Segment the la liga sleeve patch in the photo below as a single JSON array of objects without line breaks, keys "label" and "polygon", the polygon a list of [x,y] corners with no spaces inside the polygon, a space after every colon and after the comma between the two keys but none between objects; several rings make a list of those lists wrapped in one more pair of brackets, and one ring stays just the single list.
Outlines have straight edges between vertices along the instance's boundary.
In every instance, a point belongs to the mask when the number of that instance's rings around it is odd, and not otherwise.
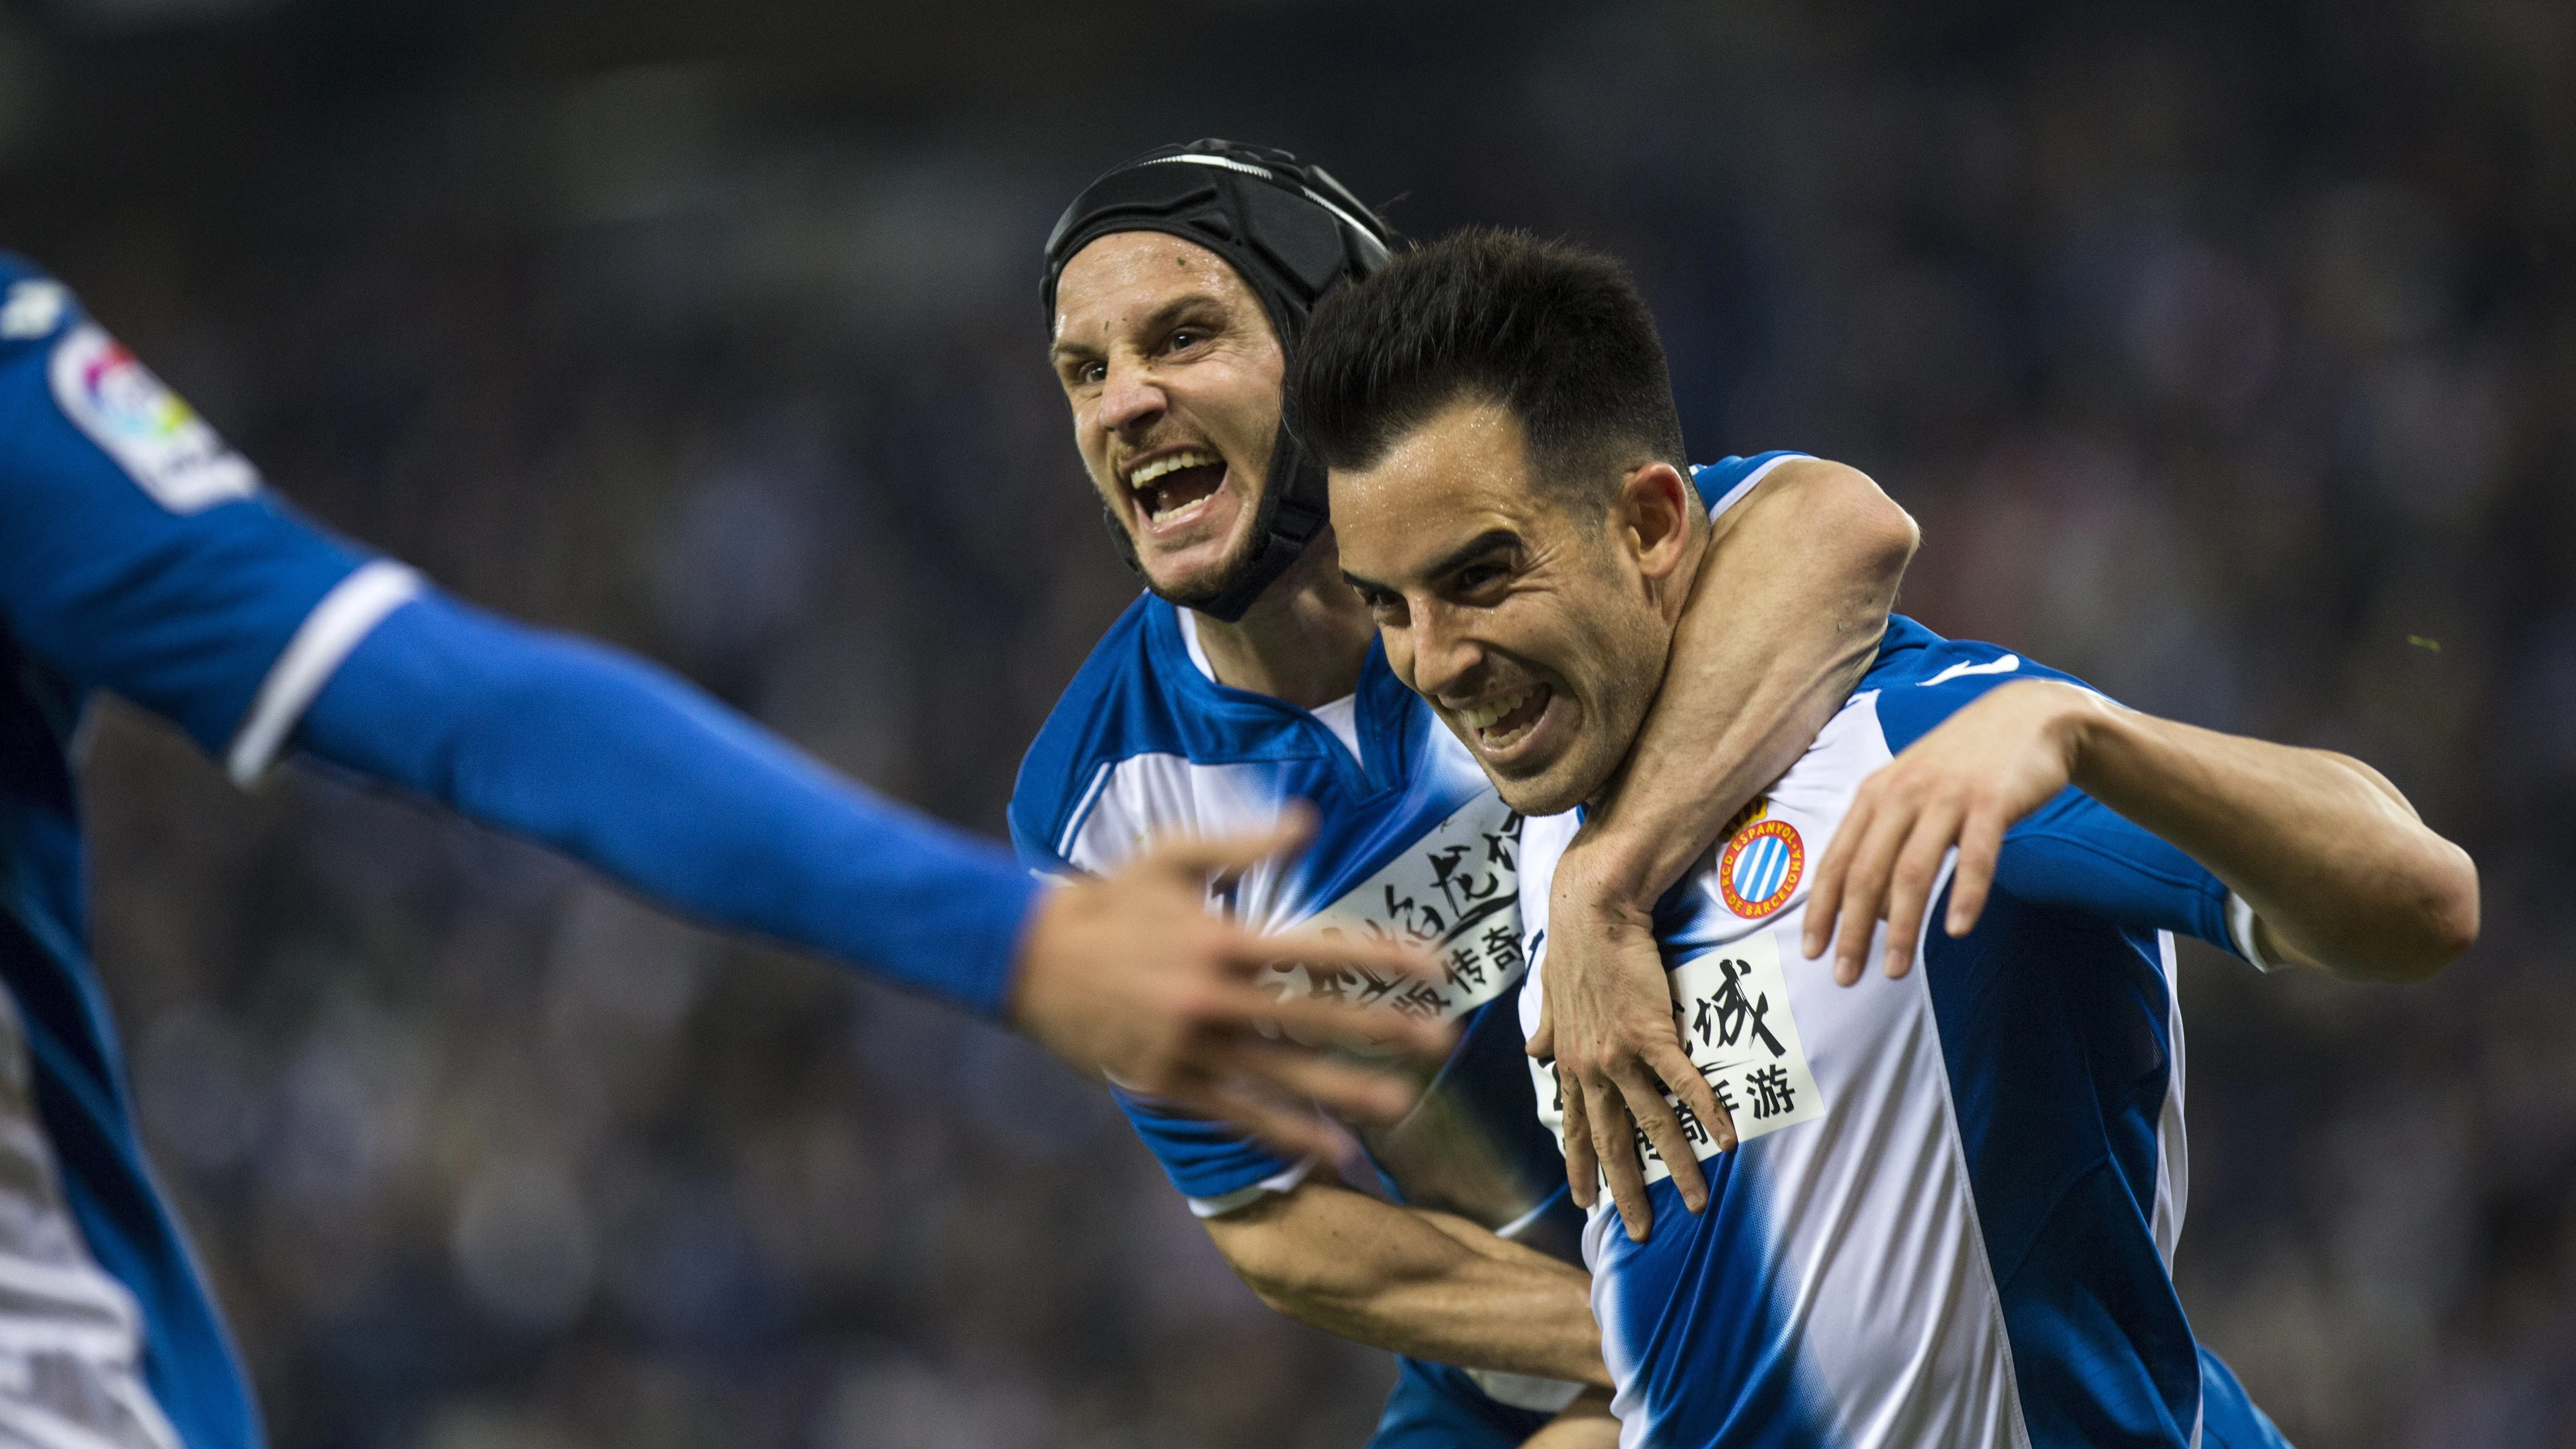
[{"label": "la liga sleeve patch", "polygon": [[49,366],[50,387],[61,411],[165,510],[184,515],[254,494],[260,482],[256,470],[122,344],[92,322],[72,328],[56,345]]}]

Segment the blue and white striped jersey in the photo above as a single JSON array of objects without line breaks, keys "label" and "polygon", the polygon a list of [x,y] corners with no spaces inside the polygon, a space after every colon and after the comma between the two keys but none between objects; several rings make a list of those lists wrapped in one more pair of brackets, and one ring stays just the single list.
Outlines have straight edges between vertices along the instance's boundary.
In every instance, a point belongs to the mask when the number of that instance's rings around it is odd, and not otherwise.
[{"label": "blue and white striped jersey", "polygon": [[[1928,931],[1908,977],[1840,987],[1798,948],[1809,877],[1864,777],[1985,690],[2015,679],[2066,677],[1984,644],[1949,641],[1899,617],[1865,680],[1810,748],[1660,905],[1656,919],[1686,1045],[1732,1114],[1741,1146],[1703,1156],[1712,1199],[1694,1216],[1649,1153],[1654,1225],[1646,1243],[1629,1242],[1605,1193],[1586,1227],[1585,1249],[1626,1446],[1943,1446],[1947,1449],[2198,1445],[2207,1411],[2212,1441],[2248,1447],[2279,1442],[2215,1359],[2198,1349],[2169,1276],[2185,1198],[2182,1035],[2171,937],[2179,930],[2233,949],[2230,892],[2195,861],[2071,788],[2009,833],[1985,916],[1966,938]],[[1524,1027],[1535,1024],[1546,957],[1548,880],[1577,823],[1571,815],[1525,822],[1521,903],[1535,964],[1520,1001]],[[1562,1133],[1561,1101],[1543,1078],[1541,1117]]]},{"label": "blue and white striped jersey", "polygon": [[[1227,832],[1268,826],[1290,801],[1308,801],[1320,816],[1316,843],[1295,860],[1250,871],[1221,904],[1237,918],[1273,930],[1315,921],[1423,942],[1442,956],[1448,979],[1438,984],[1384,982],[1351,973],[1316,980],[1303,966],[1274,974],[1278,989],[1390,1000],[1396,1007],[1460,1021],[1462,1039],[1407,1120],[1358,1135],[1396,1201],[1453,1212],[1571,1261],[1581,1225],[1565,1191],[1561,1152],[1537,1122],[1512,993],[1523,973],[1517,866],[1520,819],[1504,805],[1464,746],[1371,646],[1355,696],[1315,712],[1217,683],[1196,651],[1192,616],[1149,594],[1123,614],[1077,675],[1026,756],[1009,813],[1014,840],[1028,865],[1051,873],[1112,871],[1158,831]],[[1304,1167],[1230,1128],[1177,1114],[1122,1093],[1120,1103],[1177,1188],[1203,1216],[1226,1212],[1300,1180]],[[1770,453],[1695,470],[1704,497],[1721,513],[1790,453]],[[1478,1381],[1521,1407],[1561,1407],[1572,1388],[1479,1374]]]}]

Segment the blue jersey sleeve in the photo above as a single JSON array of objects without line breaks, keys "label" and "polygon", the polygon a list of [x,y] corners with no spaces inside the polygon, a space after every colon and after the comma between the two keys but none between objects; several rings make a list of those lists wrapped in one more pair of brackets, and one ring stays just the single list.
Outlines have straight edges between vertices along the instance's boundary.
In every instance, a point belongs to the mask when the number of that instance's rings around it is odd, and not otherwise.
[{"label": "blue jersey sleeve", "polygon": [[1694,466],[1691,477],[1713,519],[1721,516],[1744,497],[1781,462],[1813,456],[1795,451],[1777,450],[1747,456],[1729,456],[1714,464]]},{"label": "blue jersey sleeve", "polygon": [[23,648],[83,687],[107,688],[181,725],[206,751],[251,771],[265,763],[235,749],[267,688],[273,717],[292,712],[294,689],[270,677],[317,609],[359,569],[365,558],[294,517],[261,483],[255,471],[127,350],[91,321],[62,285],[16,258],[0,253],[0,614]]},{"label": "blue jersey sleeve", "polygon": [[1232,1127],[1163,1109],[1152,1100],[1112,1087],[1112,1095],[1176,1189],[1185,1197],[1200,1202],[1227,1197],[1296,1170],[1297,1160],[1281,1156]]},{"label": "blue jersey sleeve", "polygon": [[1043,885],[998,848],[908,811],[830,773],[671,675],[607,648],[523,628],[430,594],[403,605],[355,647],[307,711],[301,743],[322,760],[446,801],[468,817],[566,852],[666,906],[705,921],[855,961],[902,983],[993,1016],[1006,1010],[1020,936]]},{"label": "blue jersey sleeve", "polygon": [[[2193,936],[2235,953],[2240,950],[2228,927],[2228,889],[2198,861],[2071,786],[2008,831],[1997,865],[1996,886],[2028,902],[2085,911],[2130,927],[2169,930]],[[2050,679],[2082,685],[2082,681],[1988,644],[1941,639],[1912,620],[1893,618],[1880,658],[1860,687],[1879,690],[1877,714],[1891,754],[1900,752],[1982,694],[2005,683],[2026,679]]]}]

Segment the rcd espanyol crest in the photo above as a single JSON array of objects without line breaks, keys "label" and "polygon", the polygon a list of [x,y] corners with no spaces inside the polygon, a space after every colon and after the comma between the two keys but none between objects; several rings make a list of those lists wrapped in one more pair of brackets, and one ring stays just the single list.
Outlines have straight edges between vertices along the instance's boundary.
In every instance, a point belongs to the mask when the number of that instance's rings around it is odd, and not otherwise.
[{"label": "rcd espanyol crest", "polygon": [[1733,823],[1718,862],[1717,877],[1723,903],[1738,916],[1754,920],[1777,911],[1789,901],[1804,870],[1804,845],[1796,828],[1784,819],[1770,818],[1768,797],[1755,799]]}]

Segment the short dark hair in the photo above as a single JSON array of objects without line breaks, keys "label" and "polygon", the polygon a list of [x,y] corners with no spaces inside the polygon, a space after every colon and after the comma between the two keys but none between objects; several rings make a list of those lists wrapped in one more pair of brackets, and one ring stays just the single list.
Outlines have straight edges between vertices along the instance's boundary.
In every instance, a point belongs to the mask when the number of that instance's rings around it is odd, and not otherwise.
[{"label": "short dark hair", "polygon": [[1397,256],[1382,272],[1344,284],[1319,302],[1291,361],[1285,389],[1289,426],[1326,466],[1348,469],[1373,466],[1402,437],[1460,399],[1499,403],[1521,422],[1536,471],[1569,503],[1608,502],[1612,480],[1628,465],[1659,459],[1687,472],[1687,455],[1664,356],[1652,316],[1621,263],[1600,252],[1516,230],[1471,227]]}]

